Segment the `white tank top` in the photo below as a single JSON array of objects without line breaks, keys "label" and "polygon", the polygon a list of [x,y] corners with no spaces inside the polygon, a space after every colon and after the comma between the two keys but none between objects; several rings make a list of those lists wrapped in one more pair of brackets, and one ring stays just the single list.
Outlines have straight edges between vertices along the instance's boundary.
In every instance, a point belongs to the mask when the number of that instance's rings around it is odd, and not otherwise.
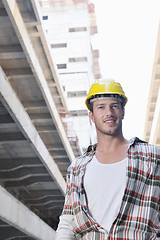
[{"label": "white tank top", "polygon": [[89,211],[91,215],[105,230],[109,231],[112,225],[112,224],[116,217],[120,208],[126,185],[126,174],[127,158],[119,162],[112,164],[103,164],[98,161],[94,155],[92,160],[88,163],[86,167],[86,171],[84,177],[84,187],[87,195],[88,205]]}]

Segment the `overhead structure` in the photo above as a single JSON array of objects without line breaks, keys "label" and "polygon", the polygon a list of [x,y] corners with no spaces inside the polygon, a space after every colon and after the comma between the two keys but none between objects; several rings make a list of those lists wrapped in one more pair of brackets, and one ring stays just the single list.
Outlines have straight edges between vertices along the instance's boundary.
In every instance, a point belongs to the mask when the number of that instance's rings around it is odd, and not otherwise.
[{"label": "overhead structure", "polygon": [[2,0],[0,3],[0,186],[0,232],[4,239],[50,239],[54,240],[55,236],[55,231],[60,213],[62,209],[64,200],[66,170],[75,157],[82,153],[77,140],[68,139],[62,118],[68,111],[63,91],[59,82],[57,70],[55,62],[50,50],[49,44],[41,23],[42,18],[40,13],[39,2],[35,0]]},{"label": "overhead structure", "polygon": [[145,126],[144,133],[144,140],[145,140],[159,147],[160,147],[160,25],[159,27],[158,36],[154,62],[153,65],[152,79],[151,80],[149,95],[147,109]]}]

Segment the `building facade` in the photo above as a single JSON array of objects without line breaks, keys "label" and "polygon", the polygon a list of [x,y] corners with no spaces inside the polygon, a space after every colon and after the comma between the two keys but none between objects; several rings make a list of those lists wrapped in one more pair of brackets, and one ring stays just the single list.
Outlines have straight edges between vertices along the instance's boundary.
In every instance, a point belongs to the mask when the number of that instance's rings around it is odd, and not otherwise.
[{"label": "building facade", "polygon": [[60,81],[67,99],[67,106],[70,112],[65,114],[64,120],[68,130],[68,137],[73,138],[78,137],[79,143],[83,150],[85,150],[87,146],[95,141],[93,131],[92,132],[93,126],[88,116],[88,112],[84,102],[91,84],[97,79],[100,78],[100,73],[98,61],[99,54],[98,50],[93,49],[92,44],[92,36],[97,33],[96,21],[93,3],[89,3],[89,1],[85,0],[74,1],[70,0],[65,1],[59,0],[54,0],[50,1],[40,1],[42,7],[43,17],[43,23],[50,42],[52,51],[57,67],[59,73]]},{"label": "building facade", "polygon": [[144,140],[145,140],[159,147],[160,147],[160,25],[159,28],[157,39],[157,44],[156,48],[154,61],[153,65],[152,78],[151,80],[149,94],[148,99],[148,103],[147,108],[145,125],[144,132]]}]

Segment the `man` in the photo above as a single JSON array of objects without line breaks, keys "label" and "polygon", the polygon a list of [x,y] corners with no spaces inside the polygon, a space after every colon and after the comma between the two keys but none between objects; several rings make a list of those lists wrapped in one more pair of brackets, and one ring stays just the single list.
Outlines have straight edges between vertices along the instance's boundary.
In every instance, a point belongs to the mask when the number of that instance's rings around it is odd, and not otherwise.
[{"label": "man", "polygon": [[86,100],[86,105],[89,111],[89,115],[91,119],[95,124],[97,135],[97,144],[93,146],[89,146],[87,151],[79,158],[74,161],[68,169],[67,188],[65,202],[59,225],[57,231],[57,240],[74,240],[78,239],[103,240],[156,240],[160,239],[160,224],[159,205],[160,201],[159,197],[160,193],[160,149],[154,146],[135,138],[129,141],[124,138],[122,131],[122,121],[124,117],[124,109],[127,99],[121,85],[112,80],[100,80],[92,85]]}]

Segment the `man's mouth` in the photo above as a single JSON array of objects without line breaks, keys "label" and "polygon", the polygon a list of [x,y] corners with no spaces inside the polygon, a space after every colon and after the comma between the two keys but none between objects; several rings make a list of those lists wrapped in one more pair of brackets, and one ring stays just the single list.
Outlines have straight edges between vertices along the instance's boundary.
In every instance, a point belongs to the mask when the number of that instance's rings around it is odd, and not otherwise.
[{"label": "man's mouth", "polygon": [[111,125],[113,125],[115,123],[115,119],[106,119],[105,121],[104,119],[104,123]]}]

